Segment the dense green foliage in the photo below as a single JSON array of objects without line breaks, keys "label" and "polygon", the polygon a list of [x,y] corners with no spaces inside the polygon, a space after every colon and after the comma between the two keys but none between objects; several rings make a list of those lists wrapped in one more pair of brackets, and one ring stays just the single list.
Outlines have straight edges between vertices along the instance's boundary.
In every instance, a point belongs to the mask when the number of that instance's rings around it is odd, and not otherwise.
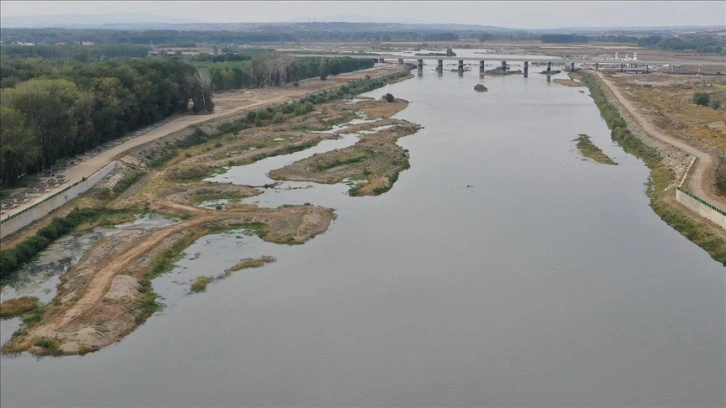
[{"label": "dense green foliage", "polygon": [[186,111],[188,101],[195,98],[196,89],[189,79],[197,75],[194,67],[180,62],[159,59],[121,60],[108,60],[91,63],[50,61],[37,59],[22,59],[3,57],[0,65],[0,82],[3,86],[0,102],[2,121],[2,132],[0,140],[0,181],[4,185],[14,185],[20,175],[32,173],[53,165],[59,159],[79,154],[176,113]]},{"label": "dense green foliage", "polygon": [[650,48],[655,48],[673,51],[693,51],[697,52],[723,54],[726,49],[726,38],[717,36],[702,35],[694,34],[685,34],[677,37],[673,36],[663,36],[657,35],[642,37],[637,40],[638,45]]},{"label": "dense green foliage", "polygon": [[269,53],[238,61],[227,60],[216,62],[193,59],[190,63],[199,69],[205,69],[210,73],[214,91],[221,91],[235,89],[274,86],[297,81],[304,79],[317,77],[321,78],[373,67],[375,63],[372,59],[345,57],[322,58],[318,57],[294,57],[282,54]]},{"label": "dense green foliage", "polygon": [[4,280],[19,268],[30,260],[38,253],[49,246],[55,239],[69,232],[75,227],[96,217],[101,214],[101,210],[88,208],[81,209],[76,208],[63,217],[56,217],[46,226],[42,228],[33,236],[25,240],[13,248],[7,249],[0,251],[0,280]]}]

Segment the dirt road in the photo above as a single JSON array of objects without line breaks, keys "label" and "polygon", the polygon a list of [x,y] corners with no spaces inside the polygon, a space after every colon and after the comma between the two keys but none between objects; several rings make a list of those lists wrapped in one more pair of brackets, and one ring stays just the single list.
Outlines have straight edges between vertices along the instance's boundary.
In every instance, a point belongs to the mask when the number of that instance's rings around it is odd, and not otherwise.
[{"label": "dirt road", "polygon": [[619,88],[612,83],[606,76],[599,72],[595,72],[598,76],[607,86],[617,99],[622,106],[627,110],[636,122],[648,135],[671,145],[697,158],[695,162],[691,168],[690,173],[686,181],[686,188],[698,195],[723,208],[726,208],[726,200],[714,193],[712,183],[716,160],[712,156],[668,135],[646,119],[640,112],[637,107],[622,94]]},{"label": "dirt road", "polygon": [[8,218],[70,186],[84,177],[88,177],[100,170],[120,155],[134,148],[163,137],[192,125],[236,114],[242,111],[281,103],[301,98],[305,95],[327,89],[335,88],[344,83],[370,75],[373,77],[387,74],[401,70],[401,66],[394,64],[385,64],[370,69],[341,74],[329,78],[325,81],[318,79],[301,80],[298,88],[288,84],[284,86],[219,93],[215,95],[215,112],[207,115],[183,115],[163,123],[150,126],[145,130],[140,131],[141,135],[100,153],[84,161],[62,171],[66,181],[48,190],[28,201],[12,209],[6,210],[3,219]]}]

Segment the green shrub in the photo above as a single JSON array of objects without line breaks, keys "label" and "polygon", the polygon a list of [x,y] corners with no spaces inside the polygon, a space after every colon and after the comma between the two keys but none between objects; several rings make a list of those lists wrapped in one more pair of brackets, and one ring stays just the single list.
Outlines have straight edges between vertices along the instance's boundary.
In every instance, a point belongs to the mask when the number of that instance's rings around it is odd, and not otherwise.
[{"label": "green shrub", "polygon": [[145,173],[138,171],[132,170],[132,171],[123,176],[114,186],[112,190],[115,194],[119,194],[126,190],[145,174]]},{"label": "green shrub", "polygon": [[198,276],[191,285],[190,287],[190,291],[195,293],[197,292],[204,291],[209,283],[213,280],[212,278],[205,276]]},{"label": "green shrub", "polygon": [[706,106],[708,106],[710,101],[710,95],[704,92],[697,92],[693,94],[693,103],[697,105]]}]

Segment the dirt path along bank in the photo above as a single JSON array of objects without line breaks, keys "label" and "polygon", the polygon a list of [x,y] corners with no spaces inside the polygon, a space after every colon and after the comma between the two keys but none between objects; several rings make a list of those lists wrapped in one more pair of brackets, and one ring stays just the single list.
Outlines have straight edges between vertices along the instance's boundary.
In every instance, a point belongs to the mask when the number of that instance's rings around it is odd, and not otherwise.
[{"label": "dirt path along bank", "polygon": [[625,97],[619,88],[610,81],[607,76],[600,72],[594,72],[610,90],[618,101],[628,112],[640,127],[650,136],[673,146],[697,158],[691,169],[689,175],[686,181],[686,187],[695,194],[708,200],[722,208],[726,208],[726,200],[714,192],[714,188],[711,182],[714,179],[710,175],[714,174],[716,167],[716,160],[709,154],[699,150],[690,145],[678,140],[661,130],[647,119],[632,102]]}]

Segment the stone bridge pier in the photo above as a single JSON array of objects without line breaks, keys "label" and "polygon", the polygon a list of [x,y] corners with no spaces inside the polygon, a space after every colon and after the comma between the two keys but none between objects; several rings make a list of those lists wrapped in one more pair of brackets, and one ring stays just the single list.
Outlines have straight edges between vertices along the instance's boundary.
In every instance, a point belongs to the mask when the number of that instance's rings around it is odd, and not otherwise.
[{"label": "stone bridge pier", "polygon": [[439,59],[437,62],[437,66],[436,70],[439,72],[443,72],[443,60]]},{"label": "stone bridge pier", "polygon": [[464,60],[458,60],[458,70],[461,72],[463,72],[464,68]]},{"label": "stone bridge pier", "polygon": [[419,71],[421,71],[423,68],[423,59],[418,59],[417,62],[417,66]]},{"label": "stone bridge pier", "polygon": [[528,61],[524,61],[523,72],[524,78],[528,78],[528,73],[529,65]]},{"label": "stone bridge pier", "polygon": [[483,74],[485,71],[485,62],[484,60],[480,60],[480,64],[479,69],[480,74]]}]

